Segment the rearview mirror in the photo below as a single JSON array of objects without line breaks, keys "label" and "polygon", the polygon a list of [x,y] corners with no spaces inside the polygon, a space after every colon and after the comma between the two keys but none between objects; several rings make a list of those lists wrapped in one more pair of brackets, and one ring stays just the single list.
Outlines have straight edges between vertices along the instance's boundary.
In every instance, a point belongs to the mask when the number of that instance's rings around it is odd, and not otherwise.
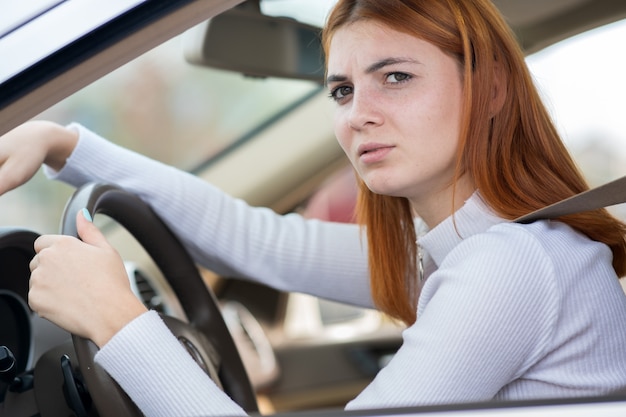
[{"label": "rearview mirror", "polygon": [[311,80],[323,83],[324,75],[324,67],[319,28],[287,18],[268,16],[253,10],[235,8],[216,16],[208,21],[189,30],[184,36],[184,51],[186,60],[192,64],[239,72],[255,77],[278,77]]}]

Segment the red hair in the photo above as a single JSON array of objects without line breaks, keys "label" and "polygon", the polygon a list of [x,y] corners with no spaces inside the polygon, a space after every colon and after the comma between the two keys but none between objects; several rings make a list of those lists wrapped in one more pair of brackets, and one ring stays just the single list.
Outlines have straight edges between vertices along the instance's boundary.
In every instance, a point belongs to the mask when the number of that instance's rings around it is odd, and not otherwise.
[{"label": "red hair", "polygon": [[[586,182],[562,142],[540,98],[527,68],[523,54],[511,30],[490,0],[340,0],[330,14],[322,35],[323,45],[327,56],[332,38],[337,30],[356,21],[371,20],[430,42],[457,59],[463,74],[463,112],[454,186],[461,176],[468,174],[486,203],[503,218],[511,220],[588,189]],[[413,215],[408,199],[374,194],[361,180],[356,216],[367,231],[371,288],[374,301],[381,310],[409,324],[415,321],[419,291],[416,285],[417,267],[417,252]],[[626,275],[626,226],[603,209],[563,217],[559,219],[594,240],[607,244],[613,252],[613,266],[618,276]],[[495,84],[504,91],[504,101],[500,110],[494,112],[492,104]]]}]

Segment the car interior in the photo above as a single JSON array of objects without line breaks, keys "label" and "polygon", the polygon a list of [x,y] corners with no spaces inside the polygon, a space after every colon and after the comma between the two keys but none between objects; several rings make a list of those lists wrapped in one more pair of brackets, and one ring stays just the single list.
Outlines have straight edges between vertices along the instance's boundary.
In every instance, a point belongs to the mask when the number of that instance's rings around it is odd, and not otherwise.
[{"label": "car interior", "polygon": [[[189,172],[252,205],[327,221],[352,222],[356,190],[354,175],[332,132],[332,105],[324,86],[324,66],[318,35],[334,0],[122,0],[113,2],[40,0],[18,8],[16,3],[0,22],[0,57],[0,97],[0,136],[29,119],[47,119],[65,123],[77,120],[116,143]],[[189,351],[245,410],[258,414],[334,415],[363,389],[388,362],[402,343],[402,325],[378,312],[295,293],[287,293],[233,277],[223,276],[195,264],[177,239],[143,201],[110,184],[92,184],[78,190],[47,180],[43,173],[0,199],[0,416],[95,416],[142,415],[109,376],[94,363],[95,344],[70,334],[33,313],[28,306],[29,261],[34,255],[33,242],[40,234],[59,233],[76,236],[75,213],[88,206],[97,225],[123,256],[132,288],[145,305],[166,317],[168,328],[189,343]],[[565,99],[564,110],[569,106],[601,124],[618,123],[614,130],[563,124],[568,144],[593,187],[626,174],[623,119],[626,63],[617,49],[601,50],[595,43],[570,62],[558,54],[574,41],[584,43],[591,36],[617,39],[616,49],[626,37],[626,2],[607,0],[494,0],[517,35],[540,86],[563,81],[562,90],[582,97],[587,85],[596,96],[578,100]],[[606,397],[514,403],[465,404],[345,413],[357,415],[520,415],[625,415],[626,393]],[[577,76],[575,89],[562,75],[583,63],[589,63],[590,73]],[[556,99],[546,97],[561,127]],[[620,205],[610,209],[626,220],[626,210]],[[612,80],[608,87],[596,87],[601,78]],[[581,123],[581,113],[574,113],[573,123]]]}]

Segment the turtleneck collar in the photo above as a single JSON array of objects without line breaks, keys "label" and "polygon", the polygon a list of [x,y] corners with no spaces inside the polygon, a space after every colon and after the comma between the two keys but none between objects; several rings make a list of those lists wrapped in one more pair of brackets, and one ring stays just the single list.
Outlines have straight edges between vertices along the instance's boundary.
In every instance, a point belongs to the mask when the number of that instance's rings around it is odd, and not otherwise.
[{"label": "turtleneck collar", "polygon": [[424,226],[423,222],[417,225],[418,240],[418,244],[423,252],[434,262],[437,268],[450,251],[464,239],[476,234],[484,232],[492,226],[507,221],[499,216],[483,201],[478,190],[467,200],[463,206],[452,215],[431,230],[424,233]]}]

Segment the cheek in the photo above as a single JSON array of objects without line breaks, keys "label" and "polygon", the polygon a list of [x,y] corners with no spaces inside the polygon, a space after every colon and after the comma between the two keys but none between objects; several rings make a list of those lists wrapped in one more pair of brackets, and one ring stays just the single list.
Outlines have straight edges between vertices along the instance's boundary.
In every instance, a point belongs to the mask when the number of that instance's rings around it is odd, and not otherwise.
[{"label": "cheek", "polygon": [[342,117],[340,110],[335,110],[333,124],[335,136],[339,144],[346,154],[350,157],[349,151],[351,143],[350,129],[345,117]]}]

